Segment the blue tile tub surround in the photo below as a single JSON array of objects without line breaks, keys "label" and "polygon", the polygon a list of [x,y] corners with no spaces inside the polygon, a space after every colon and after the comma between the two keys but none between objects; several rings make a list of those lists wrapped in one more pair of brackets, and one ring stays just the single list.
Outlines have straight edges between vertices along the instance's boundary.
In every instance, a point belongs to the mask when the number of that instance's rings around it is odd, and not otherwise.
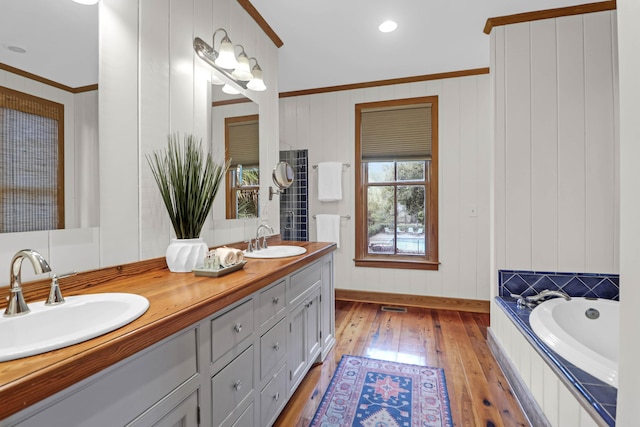
[{"label": "blue tile tub surround", "polygon": [[527,296],[535,295],[544,289],[561,290],[574,297],[589,297],[615,300],[619,300],[619,275],[608,274],[550,272],[542,272],[518,270],[499,270],[498,296],[508,297],[513,294]]},{"label": "blue tile tub surround", "polygon": [[308,150],[296,150],[280,151],[280,160],[288,162],[294,170],[294,183],[280,195],[280,228],[282,240],[297,241],[309,241],[308,202]]},{"label": "blue tile tub surround", "polygon": [[530,326],[529,317],[532,310],[526,307],[518,307],[514,297],[495,297],[497,303],[523,334],[530,344],[534,346],[542,356],[560,372],[576,389],[601,417],[608,426],[615,426],[617,398],[617,389],[609,385],[580,369],[553,351],[543,342],[539,339]]}]

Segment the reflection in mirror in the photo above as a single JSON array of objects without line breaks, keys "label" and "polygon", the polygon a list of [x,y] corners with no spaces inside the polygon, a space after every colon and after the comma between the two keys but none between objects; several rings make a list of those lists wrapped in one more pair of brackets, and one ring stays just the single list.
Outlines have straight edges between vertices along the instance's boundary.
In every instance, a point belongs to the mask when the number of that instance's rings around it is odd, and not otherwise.
[{"label": "reflection in mirror", "polygon": [[[214,150],[224,149],[225,160],[230,161],[230,166],[225,185],[225,219],[255,218],[259,216],[259,125],[258,104],[241,94],[229,94],[223,91],[223,86],[216,84],[212,84],[212,142]],[[216,77],[214,71],[211,77]],[[211,79],[215,82],[219,79]]]},{"label": "reflection in mirror", "polygon": [[[2,217],[0,232],[10,232],[92,227],[99,226],[98,141],[98,6],[86,6],[71,2],[52,2],[48,0],[4,0],[0,17],[0,80],[5,88],[0,100],[0,151],[6,154],[16,147],[39,147],[45,139],[51,150],[46,152],[33,149],[13,150],[25,164],[22,168],[14,168],[18,161],[14,155],[2,166],[0,210]],[[32,167],[35,163],[51,165],[45,169],[48,176]],[[22,202],[36,206],[28,216]],[[54,113],[44,104],[57,106],[62,112]],[[48,203],[40,197],[47,192]],[[33,202],[35,196],[39,201]]]},{"label": "reflection in mirror", "polygon": [[258,216],[259,208],[259,119],[257,114],[248,116],[232,117],[225,117],[225,160],[231,164],[227,177],[227,209],[227,219],[244,218],[254,218]]}]

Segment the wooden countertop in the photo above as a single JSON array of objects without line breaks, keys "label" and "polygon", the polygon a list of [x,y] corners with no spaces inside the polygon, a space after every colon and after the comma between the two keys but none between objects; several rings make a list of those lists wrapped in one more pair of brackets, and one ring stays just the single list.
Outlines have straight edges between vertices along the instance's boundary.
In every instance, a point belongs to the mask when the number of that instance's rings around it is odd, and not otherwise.
[{"label": "wooden countertop", "polygon": [[[104,335],[69,347],[30,357],[0,363],[0,420],[20,411],[142,350],[214,313],[333,251],[337,246],[333,243],[303,242],[285,242],[287,244],[305,247],[308,251],[300,256],[275,259],[249,259],[244,269],[219,278],[196,276],[190,273],[170,273],[163,258],[154,260],[103,269],[76,275],[68,286],[61,280],[63,296],[103,292],[128,292],[144,296],[151,302],[148,311],[130,324]],[[27,301],[43,300],[47,297],[32,298],[42,294],[49,282],[40,281],[39,292],[26,293],[31,284],[23,284]]]}]

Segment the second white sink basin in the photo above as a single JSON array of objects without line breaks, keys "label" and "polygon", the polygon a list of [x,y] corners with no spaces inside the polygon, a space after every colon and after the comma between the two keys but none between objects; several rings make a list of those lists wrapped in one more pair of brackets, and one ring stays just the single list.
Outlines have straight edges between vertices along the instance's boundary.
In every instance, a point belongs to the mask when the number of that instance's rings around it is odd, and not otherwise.
[{"label": "second white sink basin", "polygon": [[149,301],[140,295],[125,293],[100,293],[66,297],[62,305],[45,306],[44,301],[29,303],[30,313],[11,317],[0,317],[0,361],[6,361],[39,354],[82,342],[122,327],[141,316],[149,308]]},{"label": "second white sink basin", "polygon": [[267,248],[252,252],[244,252],[244,256],[247,258],[280,258],[300,255],[306,253],[306,248],[298,246],[280,245],[276,245],[274,246],[270,246]]}]

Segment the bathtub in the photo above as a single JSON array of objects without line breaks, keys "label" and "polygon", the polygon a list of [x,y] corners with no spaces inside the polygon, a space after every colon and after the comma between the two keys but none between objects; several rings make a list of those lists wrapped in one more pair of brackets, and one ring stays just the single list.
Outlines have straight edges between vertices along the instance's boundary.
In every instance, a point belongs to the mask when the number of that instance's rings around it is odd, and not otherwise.
[{"label": "bathtub", "polygon": [[543,302],[533,309],[529,318],[530,325],[535,334],[551,349],[574,365],[613,387],[618,388],[618,353],[619,331],[619,302],[611,300],[575,297],[568,301],[562,298],[555,298]]}]

